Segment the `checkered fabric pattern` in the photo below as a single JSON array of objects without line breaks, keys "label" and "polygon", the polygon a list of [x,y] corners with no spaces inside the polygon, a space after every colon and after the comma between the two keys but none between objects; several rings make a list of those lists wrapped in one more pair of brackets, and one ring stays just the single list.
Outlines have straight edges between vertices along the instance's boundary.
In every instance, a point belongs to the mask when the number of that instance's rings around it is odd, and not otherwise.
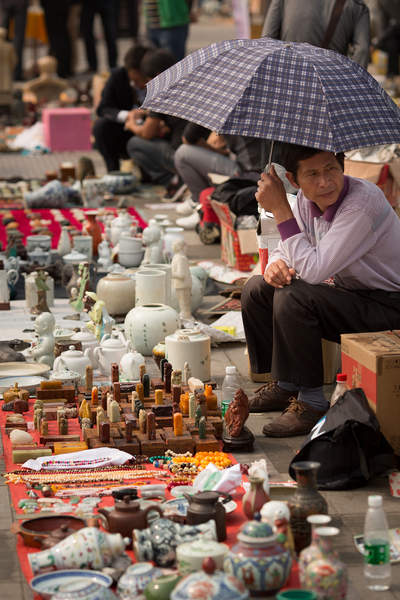
[{"label": "checkered fabric pattern", "polygon": [[371,75],[355,62],[335,52],[303,43],[288,43],[266,38],[218,42],[193,53],[152,80],[147,86],[147,93],[143,107],[177,116],[202,125],[220,133],[236,134],[292,143],[337,152],[368,146],[400,142],[400,110]]}]

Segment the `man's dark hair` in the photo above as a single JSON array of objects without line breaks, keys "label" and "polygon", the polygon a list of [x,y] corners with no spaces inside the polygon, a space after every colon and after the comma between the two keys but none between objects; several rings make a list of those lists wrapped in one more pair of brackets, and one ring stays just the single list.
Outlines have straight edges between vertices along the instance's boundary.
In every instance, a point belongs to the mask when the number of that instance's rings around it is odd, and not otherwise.
[{"label": "man's dark hair", "polygon": [[[292,173],[297,182],[297,174],[300,161],[308,159],[317,154],[325,151],[325,150],[313,148],[292,144],[277,142],[274,146],[274,161],[282,165],[287,171]],[[344,152],[335,154],[335,156],[343,171],[344,169]]]},{"label": "man's dark hair", "polygon": [[124,66],[128,71],[133,69],[140,70],[141,62],[146,53],[150,51],[150,47],[141,45],[135,45],[129,49],[126,53],[124,57]]},{"label": "man's dark hair", "polygon": [[165,70],[172,66],[177,62],[173,54],[169,50],[165,49],[157,49],[146,53],[141,62],[140,67],[140,71],[147,77],[151,79],[163,72]]}]

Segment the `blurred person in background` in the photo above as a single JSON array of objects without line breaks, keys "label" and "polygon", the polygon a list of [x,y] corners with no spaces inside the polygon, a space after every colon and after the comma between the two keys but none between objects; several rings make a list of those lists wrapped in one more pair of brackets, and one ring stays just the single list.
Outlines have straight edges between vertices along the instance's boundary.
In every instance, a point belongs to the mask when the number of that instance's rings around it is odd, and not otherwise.
[{"label": "blurred person in background", "polygon": [[[117,21],[114,0],[82,0],[82,6],[80,22],[80,27],[85,46],[88,65],[90,72],[96,72],[98,65],[95,39],[93,30],[95,15],[99,14],[102,22],[108,58],[108,64],[110,69],[116,68],[117,62],[117,45],[116,41],[117,33]],[[49,0],[56,3],[60,0]]]},{"label": "blurred person in background", "polygon": [[[17,61],[14,72],[14,80],[23,80],[23,57],[24,43],[28,4],[28,0],[0,0],[0,9],[2,17],[2,25],[7,31],[7,39],[13,41],[13,43],[17,57]],[[13,38],[10,34],[10,23],[13,19]]]},{"label": "blurred person in background", "polygon": [[94,124],[93,131],[96,147],[102,155],[108,171],[119,170],[119,158],[127,157],[126,144],[134,133],[124,127],[131,112],[134,108],[139,106],[145,97],[145,85],[147,80],[140,70],[141,61],[147,52],[152,52],[147,46],[135,45],[127,52],[124,59],[124,66],[113,70],[104,87],[97,111],[98,118]]},{"label": "blurred person in background", "polygon": [[[272,0],[266,15],[261,36],[279,39],[283,41],[306,42],[316,46],[323,47],[327,31],[336,2],[336,0],[309,0],[302,2],[295,0]],[[346,0],[342,9],[335,28],[326,47],[348,56],[363,67],[367,68],[369,60],[370,48],[370,26],[369,11],[363,0]]]},{"label": "blurred person in background", "polygon": [[71,41],[68,29],[68,24],[69,12],[71,3],[70,0],[40,0],[44,11],[47,33],[49,41],[49,54],[53,56],[57,59],[57,75],[62,78],[67,78],[72,75],[71,60]]},{"label": "blurred person in background", "polygon": [[400,0],[377,0],[376,29],[376,38],[374,41],[374,46],[388,54],[387,78],[391,79],[399,75],[400,39]]},{"label": "blurred person in background", "polygon": [[196,0],[143,0],[143,4],[146,23],[147,35],[148,39],[158,48],[166,48],[174,55],[177,61],[184,58],[186,51],[186,43],[189,31],[189,24],[197,19],[197,4]]}]

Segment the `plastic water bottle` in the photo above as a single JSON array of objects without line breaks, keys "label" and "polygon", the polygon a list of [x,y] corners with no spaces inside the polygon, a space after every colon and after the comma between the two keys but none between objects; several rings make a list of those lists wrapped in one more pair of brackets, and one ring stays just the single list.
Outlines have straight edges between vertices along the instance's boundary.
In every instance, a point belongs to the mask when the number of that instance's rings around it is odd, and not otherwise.
[{"label": "plastic water bottle", "polygon": [[331,407],[335,404],[339,397],[343,395],[347,390],[348,389],[347,384],[347,375],[343,373],[339,373],[336,377],[336,386],[330,400],[330,405]]},{"label": "plastic water bottle", "polygon": [[222,395],[221,408],[222,416],[224,416],[228,407],[230,403],[233,399],[236,392],[240,387],[239,377],[235,366],[226,366],[226,374],[222,384]]},{"label": "plastic water bottle", "polygon": [[364,561],[364,572],[368,589],[375,591],[384,591],[389,589],[391,581],[390,546],[388,527],[386,517],[383,509],[382,496],[378,495],[372,495],[368,497],[368,509],[366,515],[364,533],[364,544],[365,548]]}]

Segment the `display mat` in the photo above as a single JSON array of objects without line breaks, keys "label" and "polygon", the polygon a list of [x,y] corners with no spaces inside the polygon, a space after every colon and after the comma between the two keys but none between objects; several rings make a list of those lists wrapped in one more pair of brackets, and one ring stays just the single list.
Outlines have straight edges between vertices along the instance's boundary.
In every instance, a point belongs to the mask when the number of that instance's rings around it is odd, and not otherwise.
[{"label": "display mat", "polygon": [[[47,229],[52,238],[52,249],[57,248],[58,243],[61,232],[61,225],[58,219],[60,212],[65,222],[67,222],[76,230],[81,232],[84,221],[78,220],[77,215],[85,213],[89,209],[81,208],[77,209],[36,209],[0,210],[0,241],[3,247],[6,248],[7,242],[7,230],[3,220],[11,218],[17,223],[17,228],[24,236],[24,243],[26,236],[33,235],[35,227],[40,227],[40,234],[45,233],[44,229]],[[135,208],[130,207],[126,209],[130,215],[136,219],[140,227],[145,228],[147,224]],[[98,210],[99,214],[99,223],[104,231],[104,227],[101,221],[101,215],[112,213],[118,217],[118,210],[114,207],[106,207]]]},{"label": "display mat", "polygon": [[[238,503],[238,508],[232,513],[227,516],[227,538],[226,542],[230,547],[236,542],[236,538],[239,528],[246,520],[242,507],[241,497],[244,492],[243,488],[238,488],[238,493],[234,496],[234,500]],[[9,438],[5,432],[6,415],[14,413],[7,412],[0,410],[0,422],[5,464],[7,472],[21,469],[21,465],[12,464],[12,447]],[[17,535],[16,548],[22,571],[28,582],[32,579],[33,575],[27,558],[28,553],[40,551],[38,549],[32,548],[25,545],[20,535]],[[12,504],[17,515],[22,515],[23,511],[17,507],[19,501],[23,498],[27,498],[27,492],[25,484],[15,484],[9,483]],[[294,565],[286,587],[299,587],[298,573],[297,564]],[[69,433],[78,433],[80,430],[78,419],[68,419]],[[24,413],[24,417],[28,425],[33,422],[33,407],[34,399],[30,398],[29,402],[30,412]],[[105,507],[114,505],[114,501],[110,495],[103,498],[99,506]],[[49,421],[49,434],[57,434],[57,421]],[[39,435],[36,431],[29,429],[29,431],[37,442],[39,442]],[[153,479],[145,481],[148,483],[163,483],[163,481]],[[24,518],[29,519],[34,517],[36,513],[27,513]],[[126,551],[134,563],[135,559],[132,551]],[[153,465],[147,464],[145,469],[154,469]],[[167,500],[173,497],[167,491],[166,493]],[[126,483],[127,487],[136,485],[134,483]],[[39,600],[40,596],[35,594],[35,600]],[[232,461],[236,462],[234,458],[231,456]],[[38,491],[39,498],[42,492]]]}]

